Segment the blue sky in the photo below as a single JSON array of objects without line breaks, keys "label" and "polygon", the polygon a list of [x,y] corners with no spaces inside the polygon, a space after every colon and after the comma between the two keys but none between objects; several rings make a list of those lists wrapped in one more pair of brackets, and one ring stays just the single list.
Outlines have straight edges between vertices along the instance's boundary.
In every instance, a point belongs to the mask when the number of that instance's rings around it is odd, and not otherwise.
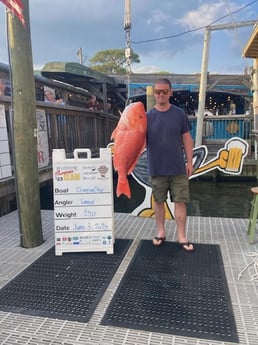
[{"label": "blue sky", "polygon": [[[200,73],[202,57],[204,34],[204,27],[212,23],[212,25],[232,24],[232,30],[212,31],[209,54],[209,72],[223,74],[243,74],[245,68],[252,66],[252,59],[243,59],[242,54],[245,45],[254,27],[235,28],[236,23],[245,21],[258,20],[258,0],[217,0],[191,0],[179,1],[165,0],[161,1],[153,0],[131,0],[131,47],[139,55],[141,63],[132,66],[133,72],[151,72],[164,71],[181,74]],[[124,0],[72,0],[29,0],[31,32],[34,68],[39,69],[47,62],[54,61],[70,61],[78,62],[77,51],[82,48],[84,64],[89,66],[89,60],[97,51],[115,48],[126,48],[126,37],[123,26],[124,18]],[[0,2],[0,61],[8,63],[8,54],[6,40],[5,6]]]}]

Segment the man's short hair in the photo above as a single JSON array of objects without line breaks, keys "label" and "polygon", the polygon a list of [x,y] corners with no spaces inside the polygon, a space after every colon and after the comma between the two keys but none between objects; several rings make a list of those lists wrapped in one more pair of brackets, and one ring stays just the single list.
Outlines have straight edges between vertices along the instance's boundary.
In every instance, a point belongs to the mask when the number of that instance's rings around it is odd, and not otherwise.
[{"label": "man's short hair", "polygon": [[172,89],[172,86],[170,80],[166,78],[160,78],[156,80],[155,83],[156,84],[165,84],[169,85],[169,88]]}]

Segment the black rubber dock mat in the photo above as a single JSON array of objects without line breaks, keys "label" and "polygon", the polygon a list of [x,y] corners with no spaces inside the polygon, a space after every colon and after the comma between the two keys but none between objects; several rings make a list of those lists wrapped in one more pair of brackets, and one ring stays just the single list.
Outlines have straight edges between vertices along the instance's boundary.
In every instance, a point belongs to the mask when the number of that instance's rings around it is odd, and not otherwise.
[{"label": "black rubber dock mat", "polygon": [[132,241],[123,239],[116,239],[114,246],[114,254],[107,254],[103,252],[94,252],[66,253],[61,256],[55,256],[55,251],[53,247],[0,290],[0,310],[30,315],[84,322],[89,321],[98,303],[119,266],[129,247]]},{"label": "black rubber dock mat", "polygon": [[187,253],[173,242],[165,242],[161,247],[154,247],[150,241],[142,240],[106,312],[101,324],[176,335],[230,342],[238,342],[238,337],[221,255],[219,245],[196,244],[196,251],[192,253]]}]

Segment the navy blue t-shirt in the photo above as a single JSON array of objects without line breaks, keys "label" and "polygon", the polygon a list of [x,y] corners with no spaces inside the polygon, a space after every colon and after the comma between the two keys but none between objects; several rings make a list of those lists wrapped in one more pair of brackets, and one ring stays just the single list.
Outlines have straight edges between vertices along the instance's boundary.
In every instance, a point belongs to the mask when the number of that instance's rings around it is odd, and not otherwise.
[{"label": "navy blue t-shirt", "polygon": [[147,161],[149,173],[150,176],[186,175],[185,160],[182,139],[182,134],[190,131],[189,123],[186,115],[182,109],[172,104],[169,110],[165,111],[158,111],[157,109],[153,108],[147,112]]}]

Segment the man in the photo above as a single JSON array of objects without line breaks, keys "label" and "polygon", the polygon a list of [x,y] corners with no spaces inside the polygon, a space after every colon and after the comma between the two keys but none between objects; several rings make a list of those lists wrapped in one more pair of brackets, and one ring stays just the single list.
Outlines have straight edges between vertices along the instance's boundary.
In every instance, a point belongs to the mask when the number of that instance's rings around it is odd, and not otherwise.
[{"label": "man", "polygon": [[189,178],[193,172],[192,158],[193,142],[190,133],[189,123],[186,114],[178,107],[170,103],[170,98],[172,94],[172,89],[170,81],[165,78],[155,81],[154,88],[155,106],[147,112],[147,162],[154,199],[154,210],[158,231],[157,235],[153,240],[153,246],[161,246],[165,240],[165,211],[164,202],[166,201],[168,192],[175,206],[175,219],[177,227],[177,244],[184,250],[190,252],[194,251],[194,246],[186,239],[186,227],[187,215],[186,202],[190,202],[189,189]]},{"label": "man", "polygon": [[95,95],[91,95],[90,100],[87,105],[87,108],[94,110],[101,110],[101,108],[99,102],[98,102],[96,97]]}]

